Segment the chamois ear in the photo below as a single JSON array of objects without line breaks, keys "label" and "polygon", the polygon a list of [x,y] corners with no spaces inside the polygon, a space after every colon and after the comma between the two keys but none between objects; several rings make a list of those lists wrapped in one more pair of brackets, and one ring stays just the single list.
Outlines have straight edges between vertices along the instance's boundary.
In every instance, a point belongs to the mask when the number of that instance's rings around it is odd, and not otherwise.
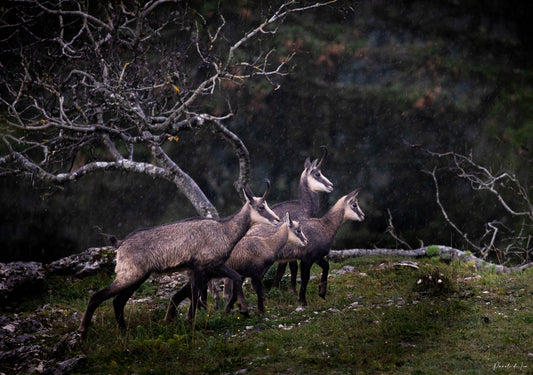
[{"label": "chamois ear", "polygon": [[358,195],[361,189],[362,188],[358,188],[356,189],[349,194],[350,198],[356,198]]},{"label": "chamois ear", "polygon": [[309,157],[307,157],[304,164],[305,169],[309,170],[311,166],[311,162]]},{"label": "chamois ear", "polygon": [[285,218],[284,219],[288,226],[290,227],[291,225],[291,221],[289,212],[286,212]]}]

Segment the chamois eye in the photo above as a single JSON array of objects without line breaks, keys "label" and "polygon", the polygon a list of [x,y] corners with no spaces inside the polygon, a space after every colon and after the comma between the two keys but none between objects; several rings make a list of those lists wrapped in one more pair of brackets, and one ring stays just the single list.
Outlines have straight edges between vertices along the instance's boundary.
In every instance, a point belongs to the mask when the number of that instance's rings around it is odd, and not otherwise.
[{"label": "chamois eye", "polygon": [[261,211],[262,209],[263,211],[265,207],[264,204],[261,204],[256,208]]},{"label": "chamois eye", "polygon": [[320,176],[320,172],[315,172],[314,175],[315,178],[319,178]]}]

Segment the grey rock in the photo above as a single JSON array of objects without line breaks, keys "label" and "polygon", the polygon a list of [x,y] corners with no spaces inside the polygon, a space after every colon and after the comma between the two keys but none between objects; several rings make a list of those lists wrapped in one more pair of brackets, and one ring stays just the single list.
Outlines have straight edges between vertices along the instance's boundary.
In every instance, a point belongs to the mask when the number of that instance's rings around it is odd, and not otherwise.
[{"label": "grey rock", "polygon": [[33,293],[37,291],[41,291],[44,285],[45,276],[45,272],[42,264],[38,262],[13,262],[9,263],[0,263],[0,300],[5,302],[20,299],[21,296],[25,296],[29,292]]},{"label": "grey rock", "polygon": [[100,248],[90,248],[81,253],[72,255],[58,260],[51,263],[47,266],[48,272],[55,275],[70,275],[78,277],[84,277],[93,275],[99,272],[112,273],[114,270],[116,254],[116,249],[113,247],[102,247]]}]

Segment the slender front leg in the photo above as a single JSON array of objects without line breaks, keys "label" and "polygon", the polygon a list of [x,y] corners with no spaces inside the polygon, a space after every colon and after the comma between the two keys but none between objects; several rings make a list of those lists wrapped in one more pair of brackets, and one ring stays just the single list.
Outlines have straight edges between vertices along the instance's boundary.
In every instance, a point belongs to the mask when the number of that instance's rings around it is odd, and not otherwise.
[{"label": "slender front leg", "polygon": [[171,300],[169,303],[164,320],[168,322],[174,319],[177,313],[177,309],[180,303],[187,298],[191,299],[191,283],[190,281],[186,284],[172,296]]},{"label": "slender front leg", "polygon": [[289,265],[291,276],[291,280],[290,285],[291,283],[291,289],[295,295],[297,294],[296,289],[296,285],[298,269],[298,262],[296,261],[291,261],[290,260]]},{"label": "slender front leg", "polygon": [[199,270],[195,270],[192,274],[190,278],[191,303],[189,307],[188,313],[185,321],[190,321],[194,319],[195,314],[199,304],[201,300],[201,296],[202,288],[206,287],[207,280],[205,272]]},{"label": "slender front leg", "polygon": [[[241,276],[234,270],[224,264],[215,270],[215,273],[220,277],[226,277],[230,278],[233,282],[233,292],[232,297],[230,301],[231,305],[235,302],[235,298],[239,301],[240,309],[240,313],[244,315],[248,316],[248,306],[243,293]],[[225,312],[228,312],[232,309],[229,302],[225,309]]]},{"label": "slender front leg", "polygon": [[321,258],[315,262],[322,268],[322,272],[321,279],[319,284],[319,288],[318,295],[324,299],[327,292],[327,279],[329,271],[329,263],[325,258]]},{"label": "slender front leg", "polygon": [[273,287],[279,288],[280,284],[281,281],[284,275],[286,270],[287,264],[286,262],[279,262],[277,266],[277,270],[276,275],[273,282]]},{"label": "slender front leg", "polygon": [[302,305],[303,306],[307,306],[306,295],[306,291],[307,287],[310,277],[310,271],[312,263],[308,264],[307,262],[301,261],[300,263],[301,279],[301,283],[299,295],[299,301]]},{"label": "slender front leg", "polygon": [[[208,282],[209,289],[213,295],[215,300],[215,308],[217,311],[220,307],[220,299],[221,301],[220,292],[218,286],[218,279],[213,279]],[[207,307],[207,291],[205,296],[204,297],[204,301],[206,309]]]},{"label": "slender front leg", "polygon": [[252,284],[253,287],[257,295],[258,307],[258,312],[261,314],[265,313],[264,312],[264,289],[262,280],[263,276],[264,275],[257,275],[251,278]]},{"label": "slender front leg", "polygon": [[228,278],[224,278],[224,300],[226,304],[230,301],[233,295],[233,282],[232,280]]},{"label": "slender front leg", "polygon": [[[237,281],[235,281],[229,278],[226,278],[225,288],[226,287],[228,287],[228,296],[229,296],[226,302],[225,312],[227,313],[230,312],[238,297],[235,289],[240,287],[241,291],[242,290],[243,278],[241,278]],[[236,287],[235,284],[239,285]]]}]

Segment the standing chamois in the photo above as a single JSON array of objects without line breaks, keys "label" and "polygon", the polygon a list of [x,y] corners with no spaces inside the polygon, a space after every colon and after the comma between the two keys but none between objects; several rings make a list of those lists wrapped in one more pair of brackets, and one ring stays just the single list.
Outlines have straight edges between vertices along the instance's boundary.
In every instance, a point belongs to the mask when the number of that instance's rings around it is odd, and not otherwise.
[{"label": "standing chamois", "polygon": [[[299,223],[290,219],[290,215],[287,213],[284,220],[276,226],[265,224],[260,224],[252,226],[241,240],[235,246],[229,258],[226,262],[227,266],[234,270],[241,276],[238,281],[226,278],[224,288],[224,294],[228,296],[225,312],[230,311],[238,297],[237,292],[242,291],[242,283],[246,277],[251,277],[253,286],[258,298],[258,309],[259,313],[264,313],[264,292],[262,280],[265,273],[279,257],[279,251],[287,242],[301,247],[307,245],[307,239],[301,229]],[[173,295],[168,307],[165,319],[170,320],[175,316],[177,307],[185,298],[191,298],[191,286],[187,283]],[[207,277],[214,278],[219,275],[211,273]]]},{"label": "standing chamois", "polygon": [[[254,289],[257,295],[257,305],[259,313],[264,313],[264,296],[263,277],[270,267],[277,261],[281,259],[288,260],[287,255],[283,253],[283,249],[299,247],[305,246],[308,242],[299,222],[291,220],[289,213],[286,214],[284,223],[276,227],[268,226],[263,224],[252,227],[242,239],[238,242],[226,264],[241,275],[241,284],[237,290],[242,289],[242,283],[246,277],[250,277]],[[237,299],[234,288],[235,282],[229,279],[225,279],[224,294],[232,296],[228,299],[226,310],[230,310]]]},{"label": "standing chamois", "polygon": [[[315,159],[312,163],[308,157],[305,161],[304,170],[300,176],[299,187],[299,199],[279,203],[272,206],[272,210],[278,215],[282,215],[288,212],[293,220],[301,221],[306,218],[316,217],[320,214],[321,202],[321,192],[330,193],[333,189],[333,185],[321,172],[321,166],[327,155],[327,150],[326,146],[321,146],[323,153],[320,159]],[[273,284],[274,287],[278,287],[285,273],[287,262],[278,262],[277,272]],[[296,282],[298,267],[297,261],[290,261],[289,266],[291,273],[291,288],[296,294]],[[290,244],[286,246],[295,246]]]},{"label": "standing chamois", "polygon": [[[300,221],[301,227],[308,239],[307,245],[297,251],[300,255],[296,257],[300,260],[301,284],[299,295],[299,301],[303,306],[307,306],[306,293],[307,285],[310,278],[310,271],[312,264],[316,262],[322,269],[321,280],[319,286],[319,295],[324,299],[327,289],[327,278],[329,270],[329,264],[325,257],[329,252],[335,236],[340,226],[347,220],[362,221],[365,216],[359,206],[357,197],[361,189],[357,189],[352,192],[340,198],[322,217],[305,219]],[[291,253],[286,255],[289,258],[293,258],[295,254]]]},{"label": "standing chamois", "polygon": [[[266,199],[270,185],[269,180],[263,197],[255,197],[248,186],[243,190],[246,203],[237,213],[224,219],[200,218],[192,218],[156,227],[134,231],[118,245],[115,271],[116,275],[115,280],[108,286],[94,293],[91,297],[79,328],[82,337],[86,335],[93,315],[98,306],[107,299],[114,297],[113,303],[116,320],[120,328],[126,328],[123,311],[126,302],[139,287],[152,273],[171,272],[182,270],[191,270],[195,276],[191,278],[192,298],[192,305],[196,307],[198,302],[198,292],[204,285],[204,275],[211,271],[237,281],[241,279],[237,273],[225,265],[235,244],[239,241],[253,224],[262,223],[277,224],[280,218],[267,206]],[[241,289],[240,296],[241,309],[247,310],[247,306]]]}]

